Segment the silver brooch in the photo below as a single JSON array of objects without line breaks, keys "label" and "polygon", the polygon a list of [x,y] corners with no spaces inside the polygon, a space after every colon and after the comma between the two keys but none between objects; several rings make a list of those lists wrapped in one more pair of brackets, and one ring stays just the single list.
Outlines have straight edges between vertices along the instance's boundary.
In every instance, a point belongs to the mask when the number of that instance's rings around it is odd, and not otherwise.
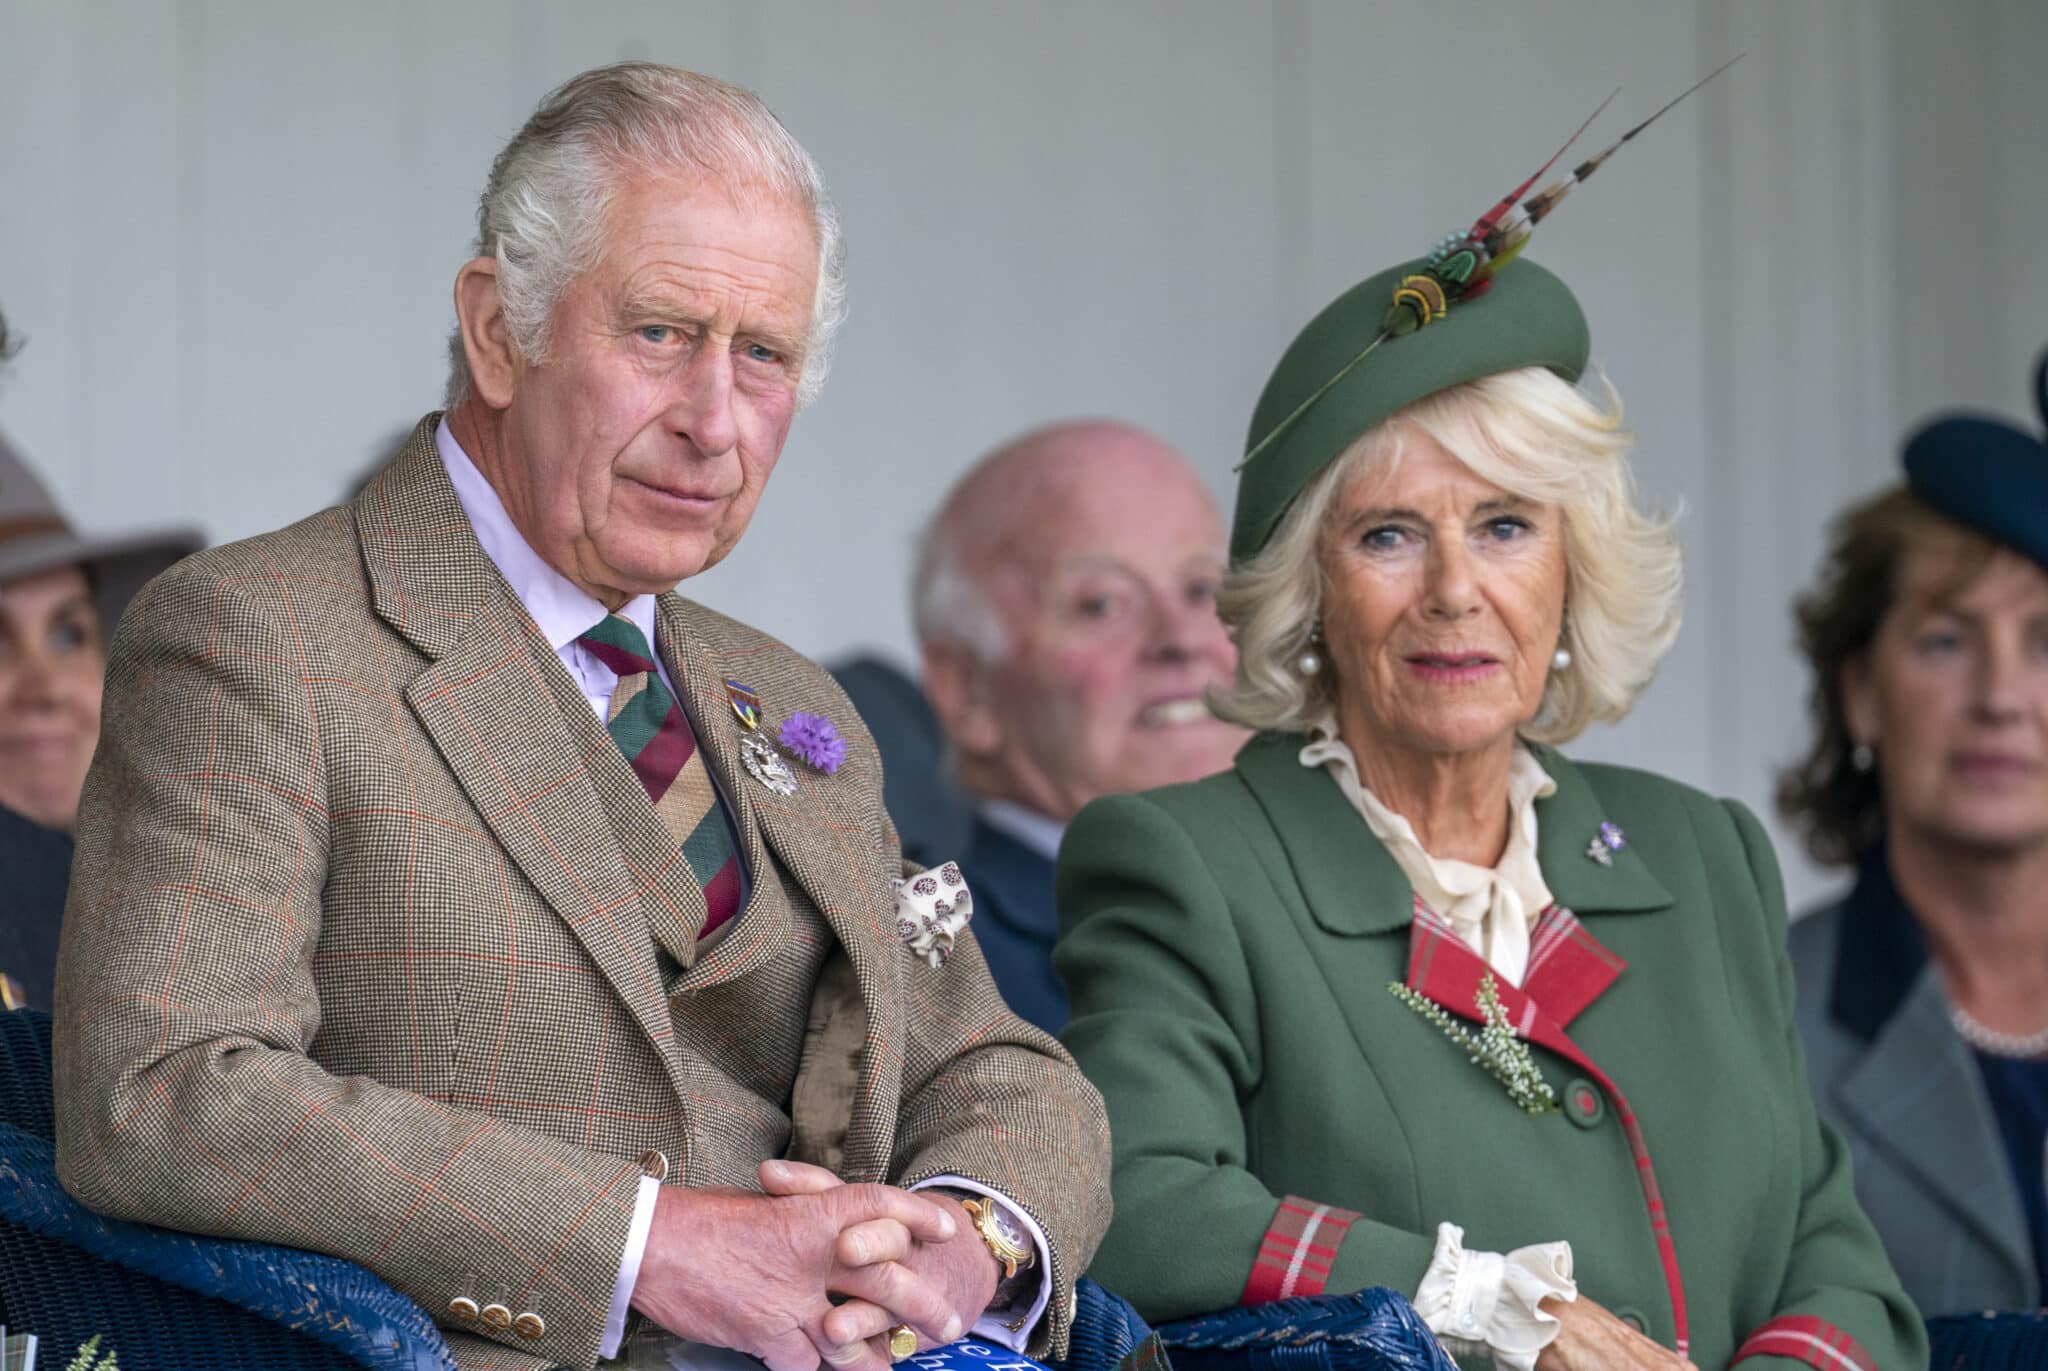
[{"label": "silver brooch", "polygon": [[744,767],[753,778],[771,791],[783,797],[793,796],[797,788],[797,778],[787,762],[771,743],[756,732],[746,732],[740,736],[740,755]]},{"label": "silver brooch", "polygon": [[1603,866],[1613,866],[1614,854],[1626,850],[1627,842],[1623,828],[1611,822],[1603,821],[1586,849],[1587,857]]}]

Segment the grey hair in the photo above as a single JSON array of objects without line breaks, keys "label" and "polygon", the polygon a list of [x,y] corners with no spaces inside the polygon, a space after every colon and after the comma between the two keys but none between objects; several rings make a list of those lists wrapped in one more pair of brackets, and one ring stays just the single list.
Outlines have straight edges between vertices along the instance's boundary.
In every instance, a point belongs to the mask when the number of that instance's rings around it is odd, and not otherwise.
[{"label": "grey hair", "polygon": [[[497,288],[509,330],[521,357],[535,363],[545,359],[556,305],[571,282],[594,266],[602,253],[605,212],[621,179],[637,170],[679,168],[719,175],[738,185],[760,188],[807,210],[818,242],[817,286],[797,399],[800,407],[813,402],[824,386],[835,336],[845,316],[844,250],[839,215],[813,159],[754,93],[711,77],[649,62],[626,62],[584,72],[552,91],[494,162],[479,207],[474,256],[494,258],[498,265]],[[446,400],[451,410],[463,401],[471,383],[459,325],[450,341],[451,368]]]},{"label": "grey hair", "polygon": [[963,647],[982,664],[996,663],[1007,656],[1012,646],[995,605],[967,568],[960,539],[953,535],[949,499],[933,514],[919,533],[911,589],[913,626],[922,647],[947,644]]},{"label": "grey hair", "polygon": [[1411,426],[1428,434],[1478,476],[1522,498],[1562,509],[1567,569],[1565,640],[1574,665],[1549,675],[1539,711],[1520,733],[1537,742],[1568,742],[1592,723],[1620,719],[1648,682],[1679,632],[1683,567],[1672,519],[1639,510],[1627,458],[1634,440],[1623,428],[1620,399],[1603,377],[1604,409],[1546,369],[1532,367],[1486,377],[1427,396],[1363,433],[1297,497],[1263,550],[1230,571],[1219,596],[1219,611],[1239,647],[1235,684],[1212,694],[1211,706],[1220,716],[1256,729],[1302,732],[1336,704],[1331,671],[1305,677],[1294,667],[1319,625],[1326,586],[1320,556],[1337,496],[1368,469],[1398,459],[1404,434]]}]

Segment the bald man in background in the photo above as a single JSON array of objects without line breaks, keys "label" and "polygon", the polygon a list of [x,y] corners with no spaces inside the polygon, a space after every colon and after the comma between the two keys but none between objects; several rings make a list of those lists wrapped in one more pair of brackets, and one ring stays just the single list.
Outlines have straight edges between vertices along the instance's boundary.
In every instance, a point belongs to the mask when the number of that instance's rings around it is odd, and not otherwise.
[{"label": "bald man in background", "polygon": [[1225,768],[1249,734],[1210,715],[1203,692],[1231,680],[1236,658],[1213,603],[1226,558],[1226,535],[1213,499],[1184,457],[1153,435],[1118,421],[1086,420],[1054,424],[1025,434],[979,460],[955,485],[923,531],[912,595],[926,692],[944,738],[955,778],[973,807],[962,850],[944,853],[964,866],[977,900],[973,926],[1001,991],[1017,1014],[1055,1033],[1068,1019],[1067,996],[1049,962],[1058,926],[1053,891],[1053,864],[1063,826],[1084,804],[1101,795],[1192,780]]}]

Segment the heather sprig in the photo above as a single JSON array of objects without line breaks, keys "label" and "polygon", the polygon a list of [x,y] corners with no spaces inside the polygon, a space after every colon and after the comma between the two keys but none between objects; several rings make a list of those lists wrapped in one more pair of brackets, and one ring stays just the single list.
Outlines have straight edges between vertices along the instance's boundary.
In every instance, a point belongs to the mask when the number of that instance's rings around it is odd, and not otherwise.
[{"label": "heather sprig", "polygon": [[1467,1051],[1469,1059],[1502,1081],[1512,1101],[1530,1115],[1542,1115],[1559,1109],[1553,1091],[1541,1074],[1525,1041],[1516,1035],[1500,998],[1494,977],[1489,971],[1481,980],[1474,1001],[1485,1022],[1476,1035],[1434,1002],[1399,981],[1389,983],[1389,991]]}]

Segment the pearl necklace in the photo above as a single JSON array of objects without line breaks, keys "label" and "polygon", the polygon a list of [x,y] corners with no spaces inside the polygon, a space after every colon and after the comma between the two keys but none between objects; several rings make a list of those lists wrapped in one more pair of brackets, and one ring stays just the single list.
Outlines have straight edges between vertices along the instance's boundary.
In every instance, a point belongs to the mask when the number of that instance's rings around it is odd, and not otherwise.
[{"label": "pearl necklace", "polygon": [[1974,1047],[1991,1055],[2009,1059],[2036,1059],[2048,1054],[2048,1027],[2026,1035],[2013,1035],[1989,1028],[1971,1016],[1958,1005],[1950,1004],[1949,1015],[1952,1025],[1960,1036]]}]

